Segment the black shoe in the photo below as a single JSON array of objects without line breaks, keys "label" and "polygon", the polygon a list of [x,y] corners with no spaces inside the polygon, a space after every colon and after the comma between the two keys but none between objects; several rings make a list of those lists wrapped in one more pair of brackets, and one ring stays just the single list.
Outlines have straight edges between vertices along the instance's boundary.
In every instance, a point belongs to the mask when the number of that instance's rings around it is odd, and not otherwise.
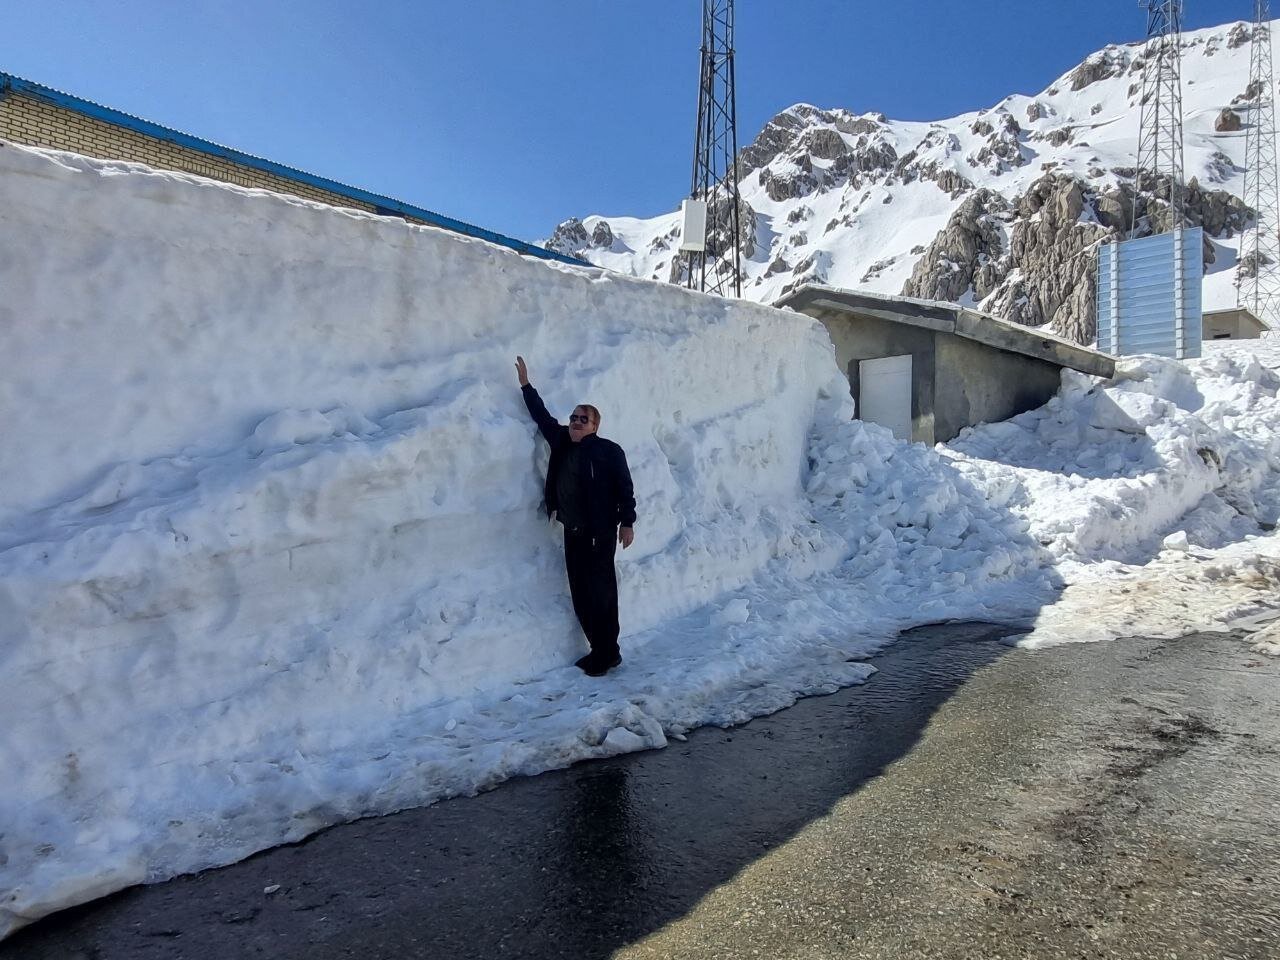
[{"label": "black shoe", "polygon": [[591,663],[593,654],[589,653],[575,661],[575,666],[585,671]]},{"label": "black shoe", "polygon": [[582,668],[588,676],[597,677],[602,676],[621,663],[622,658],[618,652],[608,654],[602,654],[597,657],[593,655],[589,655],[587,662]]}]

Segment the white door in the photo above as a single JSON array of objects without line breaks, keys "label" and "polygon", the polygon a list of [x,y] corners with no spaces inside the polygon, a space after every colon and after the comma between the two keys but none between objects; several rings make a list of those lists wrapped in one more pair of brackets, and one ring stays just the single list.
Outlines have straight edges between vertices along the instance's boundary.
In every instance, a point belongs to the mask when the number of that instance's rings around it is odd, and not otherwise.
[{"label": "white door", "polygon": [[896,438],[911,441],[912,435],[911,396],[911,355],[890,357],[859,361],[860,399],[858,414],[861,419],[879,424],[891,430]]}]

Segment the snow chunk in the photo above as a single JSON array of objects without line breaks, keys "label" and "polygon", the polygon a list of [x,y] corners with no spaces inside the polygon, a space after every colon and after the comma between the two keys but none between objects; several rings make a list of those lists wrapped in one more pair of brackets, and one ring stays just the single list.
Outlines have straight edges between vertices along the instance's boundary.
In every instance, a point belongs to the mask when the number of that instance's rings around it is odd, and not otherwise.
[{"label": "snow chunk", "polygon": [[331,439],[335,437],[367,437],[376,432],[377,426],[356,411],[348,408],[336,408],[326,412],[315,410],[285,410],[264,419],[254,430],[246,446],[253,455],[259,455],[268,450]]},{"label": "snow chunk", "polygon": [[649,744],[646,739],[621,726],[610,731],[603,740],[603,745],[610,754],[618,754],[638,751],[647,748]]},{"label": "snow chunk", "polygon": [[1253,634],[1252,638],[1253,642],[1251,648],[1255,652],[1267,655],[1280,657],[1280,620]]},{"label": "snow chunk", "polygon": [[748,599],[739,598],[730,601],[713,614],[712,622],[718,625],[745,624],[750,616]]}]

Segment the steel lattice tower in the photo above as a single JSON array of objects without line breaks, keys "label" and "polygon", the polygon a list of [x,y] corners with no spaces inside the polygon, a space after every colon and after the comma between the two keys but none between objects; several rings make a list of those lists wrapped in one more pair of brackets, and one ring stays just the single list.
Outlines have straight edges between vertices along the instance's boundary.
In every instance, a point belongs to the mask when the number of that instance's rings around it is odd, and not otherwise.
[{"label": "steel lattice tower", "polygon": [[698,114],[691,191],[691,196],[707,203],[706,249],[689,255],[687,285],[703,291],[738,297],[741,293],[739,199],[737,168],[736,109],[734,77],[734,0],[703,0],[701,58]]},{"label": "steel lattice tower", "polygon": [[[1184,225],[1183,182],[1183,132],[1180,69],[1180,40],[1183,0],[1139,0],[1146,5],[1148,13],[1147,43],[1145,48],[1137,170],[1135,174],[1135,194],[1130,239],[1136,235],[1138,222],[1136,194],[1144,191],[1153,195],[1158,187],[1160,174],[1169,177],[1169,200],[1172,229],[1177,230]],[[1162,232],[1152,224],[1151,233]]]},{"label": "steel lattice tower", "polygon": [[1247,91],[1251,99],[1244,104],[1249,111],[1246,133],[1245,203],[1256,212],[1253,224],[1242,238],[1238,274],[1238,304],[1247,307],[1274,330],[1280,328],[1280,180],[1277,173],[1277,163],[1272,48],[1269,27],[1269,0],[1255,0],[1254,32],[1252,37],[1250,80]]}]

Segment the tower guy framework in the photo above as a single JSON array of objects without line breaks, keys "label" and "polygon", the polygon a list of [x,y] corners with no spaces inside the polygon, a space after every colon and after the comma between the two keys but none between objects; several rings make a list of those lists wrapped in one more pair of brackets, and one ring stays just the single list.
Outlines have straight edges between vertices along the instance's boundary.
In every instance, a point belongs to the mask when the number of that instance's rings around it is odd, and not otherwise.
[{"label": "tower guy framework", "polygon": [[737,167],[736,108],[734,78],[734,0],[703,0],[701,58],[698,113],[691,191],[691,198],[705,202],[707,216],[704,248],[688,254],[687,287],[737,297],[741,295],[741,232]]},{"label": "tower guy framework", "polygon": [[[1180,48],[1182,0],[1139,0],[1146,6],[1148,15],[1147,42],[1143,55],[1145,62],[1143,74],[1138,154],[1134,185],[1136,193],[1155,194],[1162,175],[1169,178],[1169,230],[1178,231],[1184,225],[1183,180],[1184,167]],[[1130,234],[1131,239],[1136,235],[1138,224],[1137,204],[1135,195]],[[1164,232],[1152,221],[1151,233]],[[1152,211],[1148,203],[1148,219]]]},{"label": "tower guy framework", "polygon": [[1252,225],[1242,238],[1238,271],[1238,304],[1248,308],[1274,331],[1280,328],[1280,179],[1277,172],[1276,136],[1274,109],[1274,89],[1269,0],[1255,0],[1248,100],[1241,105],[1247,108],[1246,145],[1245,203],[1256,213]]}]

